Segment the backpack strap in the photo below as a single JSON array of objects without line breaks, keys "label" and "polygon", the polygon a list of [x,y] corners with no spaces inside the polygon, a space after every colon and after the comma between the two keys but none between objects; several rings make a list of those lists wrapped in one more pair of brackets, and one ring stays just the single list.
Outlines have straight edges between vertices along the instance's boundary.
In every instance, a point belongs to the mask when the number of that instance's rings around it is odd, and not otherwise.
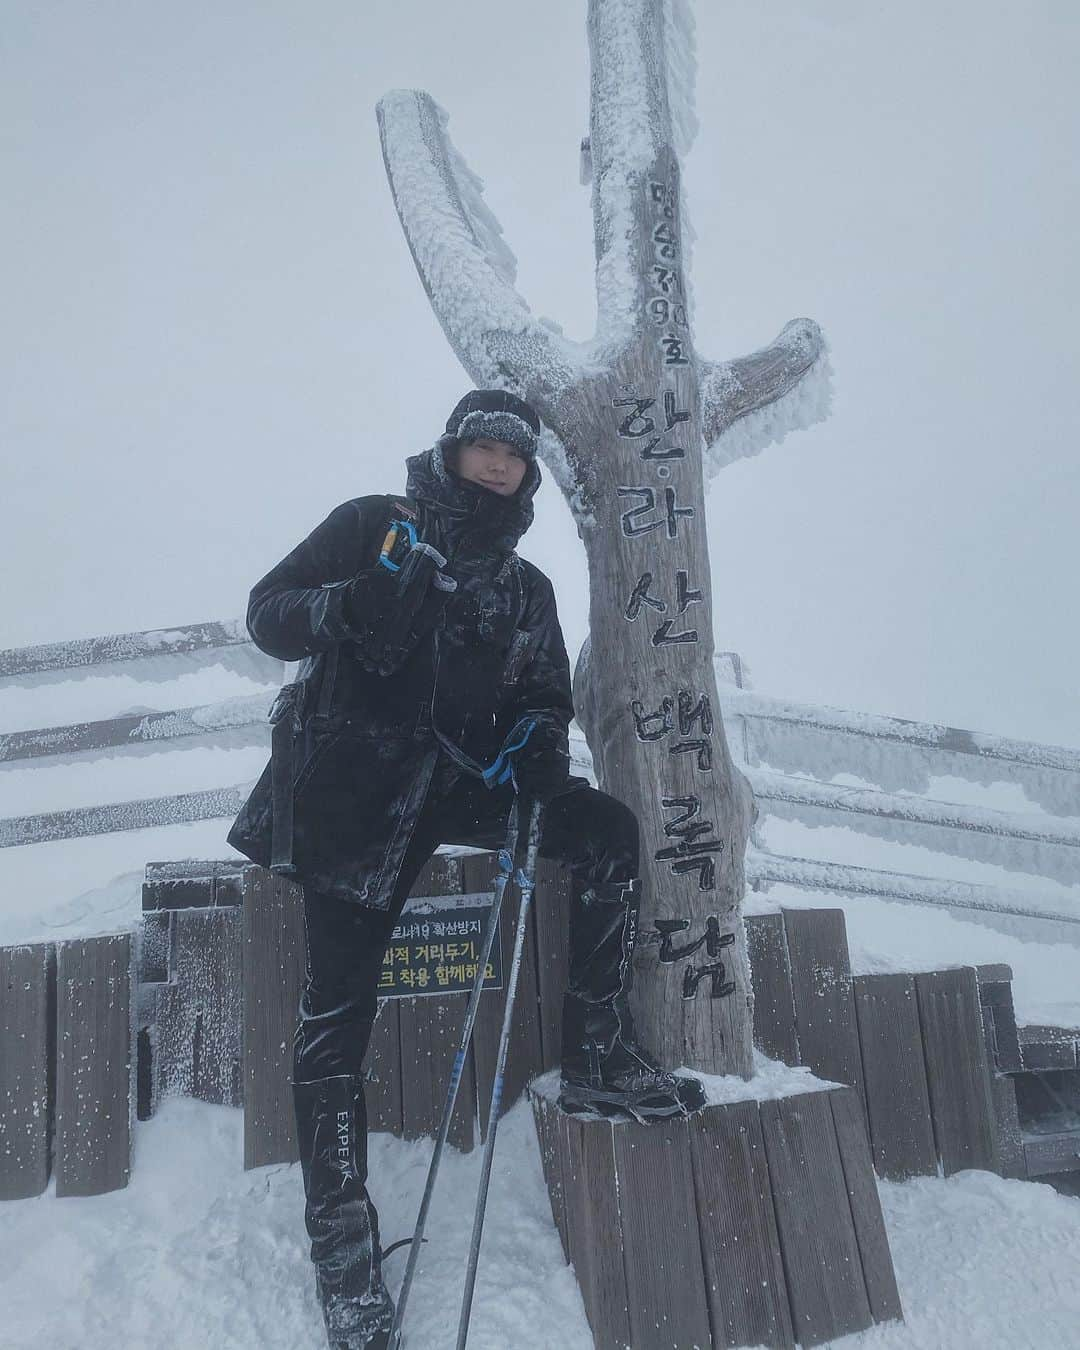
[{"label": "backpack strap", "polygon": [[282,687],[268,714],[272,726],[271,747],[271,788],[272,818],[270,871],[276,874],[294,874],[293,853],[293,777],[296,738],[302,723],[303,681],[295,681]]}]

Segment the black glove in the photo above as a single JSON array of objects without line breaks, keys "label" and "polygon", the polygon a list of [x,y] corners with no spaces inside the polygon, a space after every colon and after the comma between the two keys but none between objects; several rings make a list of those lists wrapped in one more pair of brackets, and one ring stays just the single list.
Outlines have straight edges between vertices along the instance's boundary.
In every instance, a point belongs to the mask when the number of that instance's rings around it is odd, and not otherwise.
[{"label": "black glove", "polygon": [[429,545],[418,543],[412,547],[396,572],[382,566],[360,572],[344,589],[342,611],[346,624],[352,629],[361,663],[382,676],[397,670],[417,641],[431,629],[440,617],[450,595],[456,588],[456,581],[442,572],[446,559]]},{"label": "black glove", "polygon": [[529,754],[526,747],[523,758],[518,755],[513,757],[512,776],[518,795],[542,802],[548,801],[565,787],[569,776],[569,757],[564,753],[551,747]]},{"label": "black glove", "polygon": [[395,598],[395,575],[381,566],[359,572],[343,589],[342,614],[350,629],[357,633],[364,633],[382,626],[393,606]]}]

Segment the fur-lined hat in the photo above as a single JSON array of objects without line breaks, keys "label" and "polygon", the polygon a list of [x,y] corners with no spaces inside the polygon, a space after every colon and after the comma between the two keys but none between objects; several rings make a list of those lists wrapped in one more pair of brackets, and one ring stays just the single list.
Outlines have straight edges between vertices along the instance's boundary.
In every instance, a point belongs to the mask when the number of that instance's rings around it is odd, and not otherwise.
[{"label": "fur-lined hat", "polygon": [[472,390],[459,401],[446,423],[446,432],[462,444],[485,437],[512,445],[529,461],[535,460],[540,429],[540,418],[528,403],[511,393],[501,390]]}]

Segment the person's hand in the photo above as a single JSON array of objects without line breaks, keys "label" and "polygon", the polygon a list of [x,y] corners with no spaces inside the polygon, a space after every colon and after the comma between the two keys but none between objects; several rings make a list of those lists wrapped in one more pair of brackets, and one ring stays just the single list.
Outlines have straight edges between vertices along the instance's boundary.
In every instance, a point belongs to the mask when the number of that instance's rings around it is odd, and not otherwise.
[{"label": "person's hand", "polygon": [[381,675],[394,674],[417,642],[437,623],[457,583],[444,572],[445,558],[427,544],[421,542],[414,545],[397,571],[380,566],[360,572],[346,587],[341,610],[346,623],[353,632],[360,658],[370,669]]},{"label": "person's hand", "polygon": [[342,604],[342,614],[349,627],[359,633],[367,633],[384,623],[395,601],[396,585],[395,574],[382,566],[360,571],[344,588]]}]

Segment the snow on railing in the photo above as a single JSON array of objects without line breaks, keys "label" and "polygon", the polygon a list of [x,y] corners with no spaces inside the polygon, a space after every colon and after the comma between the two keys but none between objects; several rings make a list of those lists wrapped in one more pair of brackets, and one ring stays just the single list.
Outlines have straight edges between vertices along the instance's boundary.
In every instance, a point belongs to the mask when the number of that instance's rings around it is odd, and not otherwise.
[{"label": "snow on railing", "polygon": [[818,731],[839,732],[947,752],[1008,761],[1014,763],[1080,773],[1080,751],[1076,750],[911,720],[799,703],[725,685],[723,692],[725,707],[736,715],[768,721],[797,725]]},{"label": "snow on railing", "polygon": [[886,791],[928,792],[932,777],[951,775],[982,785],[1005,781],[1019,787],[1041,809],[1063,817],[1080,814],[1080,751],[912,720],[800,703],[752,692],[721,681],[719,688],[723,713],[731,737],[733,723],[742,730],[742,745],[733,737],[733,753],[740,753],[748,765],[766,765],[791,773],[808,773],[822,782],[841,774],[851,774]]},{"label": "snow on railing", "polygon": [[[746,690],[738,658],[728,652],[717,659],[729,665],[718,684],[728,738],[764,814],[814,827],[844,826],[859,833],[922,847],[1075,886],[1080,883],[1080,751],[917,721],[799,703]],[[746,875],[757,890],[782,882],[802,889],[861,895],[1080,926],[1080,908],[1061,895],[914,875],[838,862],[781,856],[759,846],[748,851]],[[933,779],[949,776],[984,786],[1003,782],[1020,789],[1041,810],[1023,812],[935,800],[928,795]],[[862,779],[858,786],[827,781],[841,775]],[[1049,820],[1045,812],[1071,820]]]},{"label": "snow on railing", "polygon": [[746,876],[753,889],[763,889],[772,883],[783,883],[803,889],[908,901],[913,903],[970,910],[1080,926],[1080,912],[1068,912],[1034,893],[990,885],[932,878],[923,876],[778,855],[752,847],[747,852]]},{"label": "snow on railing", "polygon": [[838,785],[746,765],[743,770],[752,785],[758,804],[772,816],[815,827],[844,825],[863,834],[896,842],[917,843],[932,850],[1045,877],[1066,885],[1080,883],[1080,819],[1066,822],[1041,814],[1010,812],[982,806],[940,801],[918,796],[889,794],[875,789]]},{"label": "snow on railing", "polygon": [[[139,744],[160,746],[161,742],[192,736],[205,737],[215,732],[235,731],[241,728],[264,727],[273,696],[257,694],[233,698],[205,705],[151,713],[129,714],[88,722],[0,734],[0,763],[51,755],[67,755],[97,750],[119,749]],[[244,743],[253,744],[266,740],[265,731]]]},{"label": "snow on railing", "polygon": [[[891,717],[804,704],[745,690],[737,654],[719,654],[721,703],[730,741],[764,813],[814,826],[844,825],[863,834],[904,842],[1069,884],[1080,883],[1080,751]],[[270,744],[266,717],[272,694],[258,693],[190,706],[0,734],[0,763],[46,768],[59,757],[185,749],[196,744],[228,749]],[[166,683],[176,671],[234,656],[268,682],[280,678],[285,666],[254,648],[240,619],[103,637],[0,652],[0,681],[22,684],[83,676],[89,668],[130,661],[143,677]],[[1080,924],[1080,913],[1064,913],[1061,900],[1017,890],[921,877],[837,863],[782,857],[752,848],[746,873],[756,887],[784,881],[806,888],[832,890]],[[252,785],[244,783],[0,819],[0,848],[235,815]],[[1028,813],[934,800],[928,795],[931,779],[951,774],[983,785],[1007,779],[1044,810]],[[591,756],[577,731],[570,742],[574,771],[592,777]],[[866,786],[853,787],[827,781],[839,774],[856,775]],[[1048,819],[1045,812],[1073,819]]]},{"label": "snow on railing", "polygon": [[74,808],[0,820],[0,849],[124,831],[182,824],[203,820],[232,818],[238,813],[253,785],[248,784],[86,807]]},{"label": "snow on railing", "polygon": [[232,646],[251,645],[244,621],[237,619],[194,624],[182,627],[95,637],[0,651],[0,677],[38,674],[49,671],[71,670],[110,663],[211,651]]}]

